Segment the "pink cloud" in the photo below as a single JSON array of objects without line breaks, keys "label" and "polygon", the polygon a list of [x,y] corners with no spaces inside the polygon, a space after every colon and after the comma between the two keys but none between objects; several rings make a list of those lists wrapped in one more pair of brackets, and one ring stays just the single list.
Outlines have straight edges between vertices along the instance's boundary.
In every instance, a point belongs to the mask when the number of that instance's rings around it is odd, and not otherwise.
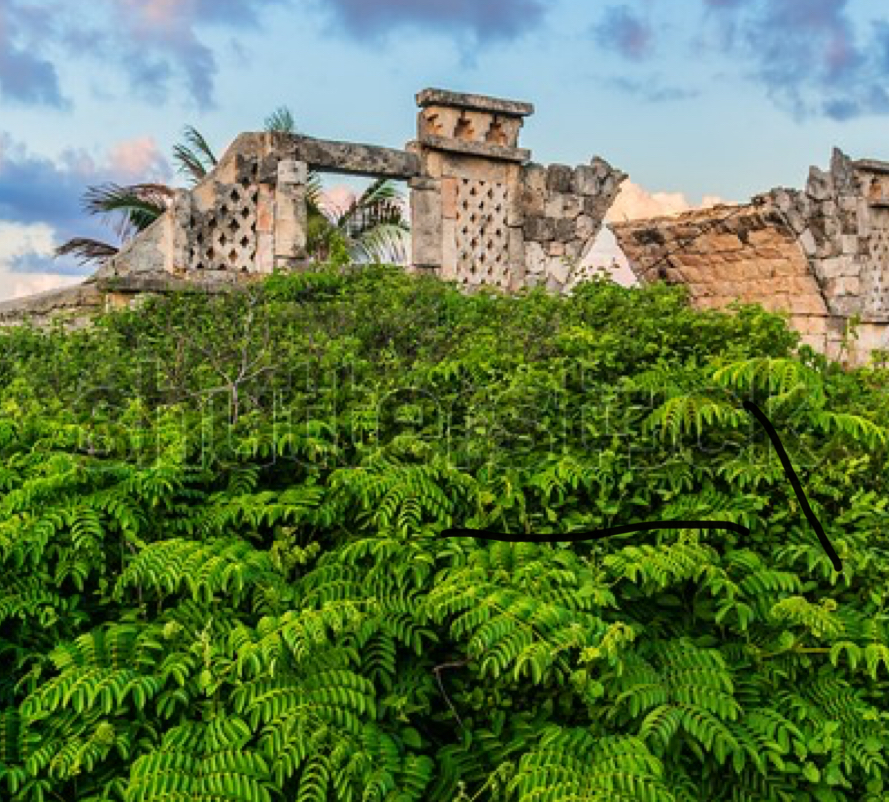
[{"label": "pink cloud", "polygon": [[149,136],[143,136],[119,142],[109,150],[108,159],[110,171],[116,174],[120,174],[133,181],[146,181],[168,177],[170,173],[169,164],[159,149],[153,137]]},{"label": "pink cloud", "polygon": [[693,206],[682,192],[652,192],[628,180],[623,183],[618,196],[606,216],[606,222],[616,222],[662,216],[670,216],[694,209],[707,207],[728,202],[715,195],[705,196],[699,206]]}]

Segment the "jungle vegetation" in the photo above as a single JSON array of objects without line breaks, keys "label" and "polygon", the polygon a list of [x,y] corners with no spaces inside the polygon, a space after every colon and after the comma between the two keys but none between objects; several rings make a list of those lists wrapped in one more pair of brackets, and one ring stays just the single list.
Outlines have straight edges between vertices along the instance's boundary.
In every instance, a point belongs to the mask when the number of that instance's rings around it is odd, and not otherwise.
[{"label": "jungle vegetation", "polygon": [[[882,364],[847,371],[799,343],[783,318],[750,305],[726,313],[692,310],[680,287],[626,288],[595,278],[563,298],[533,289],[508,298],[491,289],[464,295],[452,285],[382,265],[283,275],[227,296],[178,295],[112,313],[83,330],[16,328],[0,332],[0,796],[12,802],[235,802],[699,801],[872,802],[886,798],[889,754],[888,370]],[[646,532],[581,543],[512,543],[440,536],[449,526],[523,533],[567,533],[653,519],[710,519],[742,523],[750,536],[717,529]],[[809,527],[765,433],[741,407],[749,398],[768,414],[844,567],[838,574]]]}]

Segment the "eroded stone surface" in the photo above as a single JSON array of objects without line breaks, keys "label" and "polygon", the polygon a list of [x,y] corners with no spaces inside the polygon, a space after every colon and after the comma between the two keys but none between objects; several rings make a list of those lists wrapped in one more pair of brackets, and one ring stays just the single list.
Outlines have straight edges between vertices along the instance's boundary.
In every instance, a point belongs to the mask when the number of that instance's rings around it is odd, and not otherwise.
[{"label": "eroded stone surface", "polygon": [[829,171],[811,168],[805,191],[778,188],[755,197],[749,205],[715,207],[673,216],[610,225],[635,274],[642,281],[663,280],[688,284],[692,300],[700,308],[723,308],[735,300],[761,303],[767,310],[788,312],[791,325],[802,334],[804,342],[833,357],[840,356],[841,342],[848,320],[857,315],[862,323],[858,341],[844,357],[854,363],[865,362],[873,348],[889,348],[889,202],[889,165],[868,160],[854,162],[835,148]]}]

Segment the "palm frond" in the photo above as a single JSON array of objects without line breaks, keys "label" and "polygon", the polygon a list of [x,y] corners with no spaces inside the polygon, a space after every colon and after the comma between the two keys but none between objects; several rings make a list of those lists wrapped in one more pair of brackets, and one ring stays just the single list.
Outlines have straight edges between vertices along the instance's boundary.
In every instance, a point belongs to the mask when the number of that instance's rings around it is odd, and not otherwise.
[{"label": "palm frond", "polygon": [[338,216],[335,222],[336,227],[356,238],[377,225],[395,225],[407,229],[407,224],[402,205],[402,197],[391,179],[380,178],[376,180]]},{"label": "palm frond", "polygon": [[306,202],[310,216],[314,214],[319,215],[323,215],[322,208],[322,180],[320,174],[313,170],[309,170],[306,186]]},{"label": "palm frond", "polygon": [[107,223],[111,224],[120,238],[124,240],[145,229],[166,211],[175,194],[173,189],[162,184],[150,183],[124,186],[113,183],[107,183],[89,187],[83,195],[83,209],[89,213],[103,217]]},{"label": "palm frond", "polygon": [[359,237],[353,240],[350,256],[357,262],[402,265],[407,264],[408,258],[409,228],[404,224],[379,223],[364,231]]},{"label": "palm frond", "polygon": [[102,264],[119,252],[118,248],[110,244],[93,239],[80,237],[71,239],[56,248],[54,254],[54,258],[69,255],[73,256],[77,259],[79,264],[95,263]]},{"label": "palm frond", "polygon": [[270,132],[293,134],[298,133],[293,115],[287,106],[280,106],[267,117],[264,123],[265,131]]},{"label": "palm frond", "polygon": [[215,155],[203,135],[191,125],[185,127],[183,135],[184,144],[177,144],[173,150],[173,156],[179,167],[180,172],[191,177],[192,181],[196,183],[205,177],[218,163]]}]

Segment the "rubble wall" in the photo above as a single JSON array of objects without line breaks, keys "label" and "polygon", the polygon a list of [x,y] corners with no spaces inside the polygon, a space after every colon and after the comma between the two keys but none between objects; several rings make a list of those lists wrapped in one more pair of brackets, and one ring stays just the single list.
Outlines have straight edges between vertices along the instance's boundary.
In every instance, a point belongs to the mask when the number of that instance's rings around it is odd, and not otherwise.
[{"label": "rubble wall", "polygon": [[[830,356],[855,364],[867,362],[873,349],[889,349],[889,164],[871,161],[853,161],[836,149],[828,172],[812,167],[805,190],[778,188],[754,197],[750,204],[712,207],[675,216],[610,224],[635,276],[641,281],[663,280],[688,285],[691,301],[698,308],[725,308],[734,301],[758,303],[770,311],[787,312],[790,325],[801,333],[801,341]],[[842,340],[852,318],[857,318],[857,338],[843,353]]]}]

